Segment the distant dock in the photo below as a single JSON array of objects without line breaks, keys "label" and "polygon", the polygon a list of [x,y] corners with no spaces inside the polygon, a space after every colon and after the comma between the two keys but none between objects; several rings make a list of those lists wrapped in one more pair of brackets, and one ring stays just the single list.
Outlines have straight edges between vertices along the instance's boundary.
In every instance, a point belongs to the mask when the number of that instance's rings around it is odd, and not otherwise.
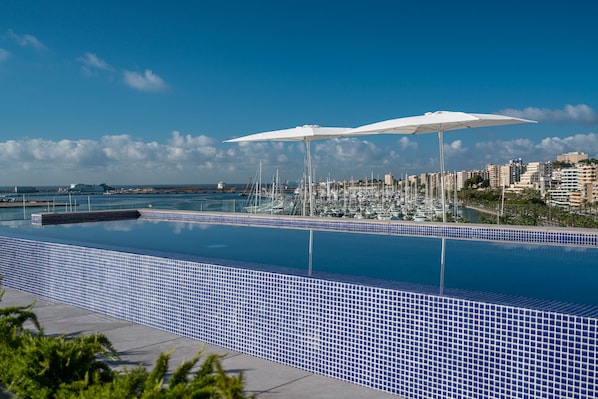
[{"label": "distant dock", "polygon": [[49,207],[70,206],[77,206],[77,204],[58,203],[51,201],[38,201],[32,200],[24,201],[8,201],[0,202],[0,208],[17,208],[25,206],[26,207]]},{"label": "distant dock", "polygon": [[105,194],[115,195],[124,194],[210,194],[231,193],[235,193],[239,188],[242,192],[243,186],[232,185],[221,188],[216,187],[218,186],[175,186],[153,187],[146,187],[142,188],[118,190],[107,192]]}]

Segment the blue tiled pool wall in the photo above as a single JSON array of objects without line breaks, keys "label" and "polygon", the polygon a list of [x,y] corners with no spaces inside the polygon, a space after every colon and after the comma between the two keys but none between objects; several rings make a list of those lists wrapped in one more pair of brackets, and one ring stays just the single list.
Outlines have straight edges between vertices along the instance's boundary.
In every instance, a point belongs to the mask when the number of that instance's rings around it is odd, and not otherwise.
[{"label": "blue tiled pool wall", "polygon": [[598,319],[346,283],[107,250],[0,237],[0,272],[7,286],[134,322],[147,325],[263,358],[410,398],[502,398],[506,397],[537,398],[586,398],[598,396],[596,383]]},{"label": "blue tiled pool wall", "polygon": [[576,229],[483,225],[428,223],[367,221],[363,220],[350,221],[343,219],[336,219],[289,217],[241,214],[210,213],[144,209],[138,209],[141,219],[171,221],[208,223],[304,229],[397,235],[407,235],[436,238],[481,240],[492,241],[547,244],[591,246],[598,246],[598,231],[594,229]]}]

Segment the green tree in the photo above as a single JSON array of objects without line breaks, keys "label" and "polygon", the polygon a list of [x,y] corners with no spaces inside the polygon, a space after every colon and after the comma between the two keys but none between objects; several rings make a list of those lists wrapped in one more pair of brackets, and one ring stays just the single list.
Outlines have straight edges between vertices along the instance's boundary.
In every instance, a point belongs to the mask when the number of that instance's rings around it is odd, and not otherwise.
[{"label": "green tree", "polygon": [[569,168],[573,166],[571,163],[563,161],[558,161],[554,160],[556,161],[552,161],[552,165],[554,169],[558,169]]},{"label": "green tree", "polygon": [[479,175],[475,175],[470,178],[466,179],[464,182],[464,186],[467,188],[475,188],[477,187],[484,182],[484,179]]}]

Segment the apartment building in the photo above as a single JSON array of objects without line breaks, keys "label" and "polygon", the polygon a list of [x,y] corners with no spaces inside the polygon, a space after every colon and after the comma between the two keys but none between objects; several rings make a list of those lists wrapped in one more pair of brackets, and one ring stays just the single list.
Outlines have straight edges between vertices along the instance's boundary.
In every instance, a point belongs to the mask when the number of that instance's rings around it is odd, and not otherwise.
[{"label": "apartment building", "polygon": [[568,168],[563,168],[560,172],[560,183],[558,189],[551,190],[551,201],[556,205],[576,207],[580,207],[586,202],[592,203],[598,201],[598,165],[594,164],[581,164],[577,163],[576,167]]}]

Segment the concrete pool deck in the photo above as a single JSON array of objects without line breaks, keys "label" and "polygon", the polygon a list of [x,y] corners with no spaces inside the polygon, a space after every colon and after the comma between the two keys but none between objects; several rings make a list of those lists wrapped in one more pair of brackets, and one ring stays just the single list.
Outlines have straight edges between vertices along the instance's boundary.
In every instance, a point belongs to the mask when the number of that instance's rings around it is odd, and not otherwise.
[{"label": "concrete pool deck", "polygon": [[204,353],[225,354],[222,363],[224,369],[232,373],[244,372],[246,391],[260,399],[277,398],[314,398],[318,399],[335,398],[370,398],[374,399],[399,398],[398,396],[316,374],[216,346],[156,329],[122,320],[44,298],[25,292],[2,286],[5,291],[4,296],[0,302],[0,307],[23,306],[35,302],[34,310],[46,335],[69,335],[99,332],[107,336],[121,356],[119,364],[131,368],[140,364],[152,368],[160,353],[174,349],[170,363],[171,370],[177,367],[184,358],[189,359],[204,345]]}]

